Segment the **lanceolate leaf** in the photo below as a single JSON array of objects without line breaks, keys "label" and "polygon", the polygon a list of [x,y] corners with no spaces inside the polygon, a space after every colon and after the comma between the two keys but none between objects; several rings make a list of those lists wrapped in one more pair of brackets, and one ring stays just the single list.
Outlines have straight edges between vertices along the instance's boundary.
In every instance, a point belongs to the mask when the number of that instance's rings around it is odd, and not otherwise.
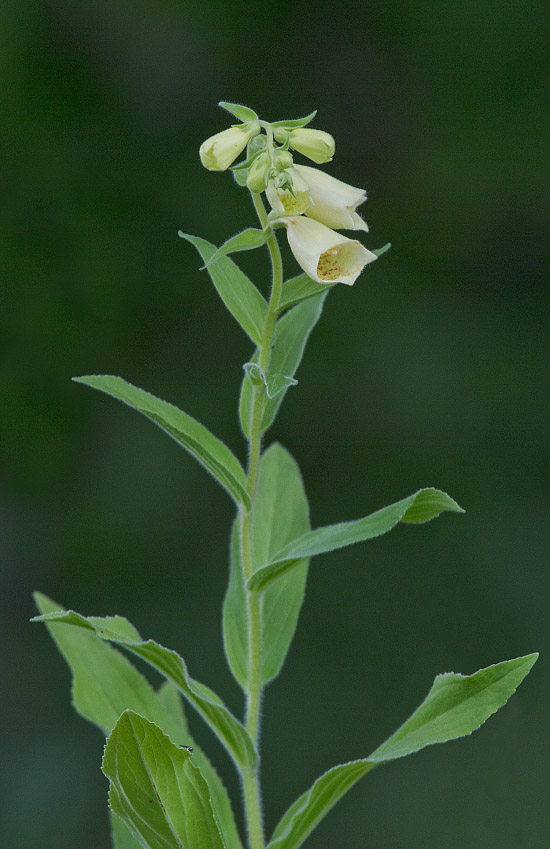
[{"label": "lanceolate leaf", "polygon": [[273,122],[272,125],[273,128],[278,128],[293,129],[299,127],[303,127],[310,123],[318,112],[315,109],[313,112],[306,116],[302,118],[288,120],[284,120]]},{"label": "lanceolate leaf", "polygon": [[376,766],[417,751],[429,745],[448,741],[470,734],[478,728],[509,699],[536,661],[538,654],[530,655],[499,663],[468,676],[452,673],[437,676],[427,697],[406,723],[369,757],[334,767],[318,779],[309,790],[296,800],[284,815],[275,830],[267,849],[298,849],[317,825],[347,791],[364,775]]},{"label": "lanceolate leaf", "polygon": [[107,740],[102,768],[110,782],[109,799],[111,809],[125,822],[131,832],[148,849],[225,849],[212,809],[208,787],[198,767],[194,766],[191,753],[173,744],[158,726],[130,710],[123,713]]},{"label": "lanceolate leaf", "polygon": [[246,480],[244,470],[235,456],[227,446],[199,422],[170,403],[166,402],[118,377],[110,375],[87,375],[72,379],[76,382],[81,383],[106,393],[141,413],[155,423],[200,462],[227,491],[238,504],[249,505],[250,500],[246,490]]},{"label": "lanceolate leaf", "polygon": [[[269,237],[270,232],[252,228],[249,228],[232,237],[216,250],[205,264],[202,269],[209,268],[222,257],[231,253],[255,249],[264,245]],[[185,233],[180,235],[185,237]]]},{"label": "lanceolate leaf", "polygon": [[132,834],[123,820],[111,810],[110,812],[111,832],[111,836],[113,849],[143,849],[143,843]]},{"label": "lanceolate leaf", "polygon": [[190,677],[184,660],[174,651],[166,648],[151,640],[143,641],[135,628],[123,617],[84,617],[73,611],[68,611],[48,613],[39,617],[35,617],[35,621],[43,621],[50,625],[55,622],[67,624],[94,631],[101,638],[122,646],[132,653],[146,661],[178,689],[215,733],[235,762],[239,769],[255,766],[257,757],[253,744],[245,728],[230,712],[216,694],[209,688]]},{"label": "lanceolate leaf", "polygon": [[298,381],[294,378],[283,375],[266,372],[254,362],[245,363],[244,368],[248,375],[251,379],[253,384],[263,383],[266,389],[266,394],[268,399],[274,398],[281,392],[291,386],[297,385]]},{"label": "lanceolate leaf", "polygon": [[227,849],[244,849],[237,830],[230,800],[224,785],[211,763],[192,737],[189,731],[180,694],[176,688],[169,682],[164,682],[158,692],[158,696],[163,704],[172,723],[171,730],[169,734],[170,739],[178,745],[182,745],[193,748],[193,764],[199,768],[202,775],[208,784],[213,811],[224,842]]},{"label": "lanceolate leaf", "polygon": [[[263,454],[253,516],[253,547],[255,564],[264,562],[272,551],[309,528],[309,512],[307,499],[298,466],[289,453],[280,445],[274,444]],[[263,594],[261,612],[262,638],[262,683],[266,685],[277,676],[283,664],[294,635],[305,589],[308,561],[303,560]],[[232,533],[230,578],[223,611],[223,627],[225,651],[232,672],[242,688],[246,689],[248,670],[248,637],[246,603],[239,549],[239,524],[237,519]]]},{"label": "lanceolate leaf", "polygon": [[[274,345],[269,366],[269,373],[284,375],[288,378],[293,378],[302,358],[310,333],[320,317],[326,293],[299,304],[285,314],[277,323],[275,331]],[[253,394],[253,386],[246,376],[242,385],[239,410],[241,425],[245,436],[249,436],[250,411]],[[262,417],[262,431],[266,431],[273,422],[288,388],[288,385],[272,399],[265,398]],[[257,363],[257,351],[252,359]]]},{"label": "lanceolate leaf", "polygon": [[282,312],[302,301],[308,299],[317,295],[325,293],[338,284],[320,284],[312,280],[307,274],[303,273],[288,280],[283,284],[281,300],[278,311]]},{"label": "lanceolate leaf", "polygon": [[443,511],[464,512],[454,500],[444,492],[431,488],[426,488],[392,505],[381,509],[365,518],[323,527],[311,531],[292,541],[273,555],[270,562],[256,571],[250,579],[248,585],[249,589],[260,592],[294,567],[297,560],[304,557],[311,557],[353,544],[377,537],[389,531],[400,522],[411,523],[423,523],[437,516]]},{"label": "lanceolate leaf", "polygon": [[[259,344],[262,337],[267,310],[267,304],[263,296],[252,282],[229,257],[222,257],[207,268],[213,283],[224,304],[245,332],[255,344]],[[178,235],[188,241],[195,246],[204,261],[208,263],[217,251],[216,246],[201,238],[186,234],[180,231]]]}]

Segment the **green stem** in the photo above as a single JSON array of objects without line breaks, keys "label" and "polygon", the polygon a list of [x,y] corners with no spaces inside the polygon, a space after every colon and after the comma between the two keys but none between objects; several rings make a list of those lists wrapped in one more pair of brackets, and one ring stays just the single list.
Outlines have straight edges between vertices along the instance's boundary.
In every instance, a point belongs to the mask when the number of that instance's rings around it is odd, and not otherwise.
[{"label": "green stem", "polygon": [[[260,466],[262,433],[261,424],[265,386],[262,384],[253,388],[250,417],[247,489],[253,507],[248,511],[241,509],[240,536],[241,557],[244,583],[250,578],[254,569],[252,545],[252,513]],[[259,594],[245,590],[246,596],[248,631],[248,677],[246,691],[246,728],[257,749],[260,735],[260,715],[262,696],[261,663],[261,599]],[[283,278],[282,260],[276,236],[272,233],[267,242],[272,266],[272,288],[259,350],[258,364],[264,371],[268,369],[278,309],[280,303]],[[242,776],[245,811],[250,849],[265,849],[262,819],[262,804],[258,765],[257,769],[243,771]],[[253,202],[263,229],[267,226],[267,215],[260,195],[252,193]]]}]

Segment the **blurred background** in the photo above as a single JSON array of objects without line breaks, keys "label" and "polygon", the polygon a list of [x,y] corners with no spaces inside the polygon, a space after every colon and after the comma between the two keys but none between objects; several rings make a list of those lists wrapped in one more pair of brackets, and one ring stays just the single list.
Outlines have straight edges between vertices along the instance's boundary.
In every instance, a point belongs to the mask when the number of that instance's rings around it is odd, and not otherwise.
[{"label": "blurred background", "polygon": [[[368,190],[366,245],[373,248],[392,241],[392,250],[362,274],[354,288],[338,287],[331,294],[269,441],[279,440],[297,457],[304,474],[314,526],[361,516],[427,485],[443,487],[468,511],[315,559],[303,613],[286,667],[265,694],[263,763],[268,833],[293,799],[333,764],[367,755],[414,710],[440,671],[464,672],[539,649],[540,661],[509,704],[472,738],[430,749],[370,774],[338,805],[307,844],[317,849],[542,848],[550,843],[550,663],[548,297],[544,267],[548,227],[547,143],[543,119],[547,95],[543,2],[501,0],[332,3],[232,3],[221,0],[4,0],[0,7],[0,67],[2,154],[0,365],[0,539],[3,663],[1,812],[3,843],[11,849],[107,849],[106,781],[99,770],[103,737],[70,708],[68,671],[42,626],[29,626],[34,588],[85,614],[125,614],[142,633],[182,652],[193,675],[214,688],[235,711],[241,711],[240,693],[225,667],[218,619],[226,584],[227,538],[233,503],[191,458],[142,417],[69,379],[84,373],[115,373],[177,404],[213,430],[246,460],[235,403],[250,344],[221,303],[192,247],[176,237],[179,228],[218,243],[255,221],[247,195],[227,175],[206,173],[197,158],[199,144],[231,120],[215,104],[222,99],[249,104],[268,120],[301,116],[318,108],[315,126],[336,136],[336,158],[326,171]],[[212,737],[194,722],[193,731],[216,760],[236,803],[241,795],[227,759]],[[260,250],[238,261],[264,289],[269,265]]]}]

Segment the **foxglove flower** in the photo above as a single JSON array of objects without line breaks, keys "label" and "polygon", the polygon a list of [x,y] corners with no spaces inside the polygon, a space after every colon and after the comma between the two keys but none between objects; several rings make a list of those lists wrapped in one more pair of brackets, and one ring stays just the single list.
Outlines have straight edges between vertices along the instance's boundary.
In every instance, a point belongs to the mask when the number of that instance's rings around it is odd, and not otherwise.
[{"label": "foxglove flower", "polygon": [[339,282],[349,285],[354,283],[364,266],[377,258],[375,254],[369,251],[358,241],[347,238],[316,221],[301,215],[283,217],[279,219],[286,228],[289,245],[298,263],[307,275],[317,282],[330,284]]},{"label": "foxglove flower", "polygon": [[356,208],[366,200],[366,194],[365,190],[357,188],[335,178],[318,169],[301,165],[295,165],[294,169],[308,186],[311,200],[311,204],[304,211],[307,216],[331,228],[369,231],[365,221],[355,212]]},{"label": "foxglove flower", "polygon": [[249,140],[259,132],[260,128],[256,121],[246,125],[228,128],[210,137],[201,144],[199,151],[200,158],[204,167],[212,171],[225,171],[244,150]]},{"label": "foxglove flower", "polygon": [[311,205],[312,201],[307,183],[298,172],[295,167],[291,167],[270,181],[267,187],[266,196],[273,210],[280,216],[301,214]]},{"label": "foxglove flower", "polygon": [[290,130],[280,129],[276,129],[274,134],[277,141],[285,143],[287,140],[290,147],[318,164],[329,162],[334,155],[335,149],[335,142],[333,137],[328,132],[303,127]]}]

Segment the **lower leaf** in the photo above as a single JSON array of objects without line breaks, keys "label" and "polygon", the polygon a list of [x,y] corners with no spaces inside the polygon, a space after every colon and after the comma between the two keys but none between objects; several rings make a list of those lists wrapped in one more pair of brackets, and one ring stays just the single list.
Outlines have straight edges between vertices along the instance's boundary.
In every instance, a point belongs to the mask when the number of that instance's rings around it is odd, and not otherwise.
[{"label": "lower leaf", "polygon": [[376,766],[413,753],[429,745],[449,741],[472,733],[503,705],[515,691],[539,657],[536,653],[493,665],[468,676],[452,673],[437,676],[427,697],[407,721],[386,741],[367,758],[336,766],[320,777],[309,790],[297,799],[284,815],[275,830],[267,849],[298,849],[322,819],[357,781]]}]

